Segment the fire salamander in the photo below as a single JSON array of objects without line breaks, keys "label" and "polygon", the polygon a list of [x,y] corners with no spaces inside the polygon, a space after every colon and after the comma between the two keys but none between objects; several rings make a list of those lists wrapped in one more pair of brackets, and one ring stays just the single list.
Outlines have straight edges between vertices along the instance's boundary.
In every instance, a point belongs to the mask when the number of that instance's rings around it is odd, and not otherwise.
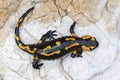
[{"label": "fire salamander", "polygon": [[65,55],[68,53],[72,52],[71,55],[72,58],[78,57],[82,57],[82,55],[81,55],[83,51],[90,51],[96,48],[97,46],[98,48],[98,42],[95,37],[90,37],[92,36],[87,35],[80,37],[76,36],[75,32],[74,34],[74,29],[76,22],[74,22],[71,26],[70,30],[71,36],[67,36],[60,38],[55,39],[54,36],[58,36],[54,33],[57,31],[53,31],[49,30],[46,34],[44,34],[38,42],[34,44],[25,44],[21,41],[19,33],[19,28],[24,19],[34,8],[35,7],[33,7],[29,9],[21,16],[16,24],[15,31],[15,38],[16,44],[17,44],[19,48],[28,53],[34,56],[33,63],[32,61],[33,68],[38,69],[43,65],[43,63],[39,63],[40,59],[49,60],[51,60],[56,59]]}]

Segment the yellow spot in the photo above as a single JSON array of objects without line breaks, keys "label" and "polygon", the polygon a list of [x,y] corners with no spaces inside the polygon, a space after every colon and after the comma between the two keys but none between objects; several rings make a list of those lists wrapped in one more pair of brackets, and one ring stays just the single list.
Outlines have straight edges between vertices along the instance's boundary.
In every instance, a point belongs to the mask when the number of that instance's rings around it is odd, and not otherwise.
[{"label": "yellow spot", "polygon": [[75,50],[74,49],[73,54],[77,55],[77,51]]},{"label": "yellow spot", "polygon": [[59,41],[56,41],[56,44],[57,46],[61,44]]},{"label": "yellow spot", "polygon": [[91,49],[94,49],[96,47],[94,46],[90,46]]},{"label": "yellow spot", "polygon": [[90,39],[93,41],[95,41],[95,38],[93,37]]},{"label": "yellow spot", "polygon": [[17,28],[19,24],[19,23],[17,21],[16,26]]},{"label": "yellow spot", "polygon": [[20,18],[18,22],[22,22],[23,20],[23,18]]},{"label": "yellow spot", "polygon": [[35,60],[39,60],[38,56],[34,56],[36,57],[34,58]]},{"label": "yellow spot", "polygon": [[77,46],[79,46],[79,43],[75,43],[73,44],[66,47],[65,46],[65,50],[69,50],[67,49]]},{"label": "yellow spot", "polygon": [[90,51],[90,47],[88,47],[84,45],[83,44],[82,49],[85,51]]},{"label": "yellow spot", "polygon": [[70,34],[74,37],[77,35],[74,33]]},{"label": "yellow spot", "polygon": [[23,47],[23,45],[21,43],[17,45],[22,49],[25,49],[25,47]]},{"label": "yellow spot", "polygon": [[19,37],[15,34],[14,36],[17,41],[19,40]]},{"label": "yellow spot", "polygon": [[23,20],[23,18],[20,18],[16,24],[16,27],[18,27],[20,22],[24,21]]},{"label": "yellow spot", "polygon": [[87,39],[91,38],[91,36],[86,35],[81,37],[83,38],[81,39]]},{"label": "yellow spot", "polygon": [[49,46],[48,46],[42,50],[44,51],[51,48],[50,44]]},{"label": "yellow spot", "polygon": [[38,49],[37,48],[33,48],[33,50],[31,50],[29,46],[24,46],[20,43],[19,45],[18,43],[19,48],[24,49],[22,50],[27,50],[29,52],[33,54],[34,53],[36,53],[34,52]]},{"label": "yellow spot", "polygon": [[51,56],[55,54],[60,54],[60,52],[62,51],[59,50],[55,51],[51,53],[46,53],[42,52],[41,55],[47,56]]},{"label": "yellow spot", "polygon": [[37,43],[41,44],[42,42],[42,40],[38,40],[40,41]]},{"label": "yellow spot", "polygon": [[65,38],[66,41],[73,40],[75,40],[75,38]]}]

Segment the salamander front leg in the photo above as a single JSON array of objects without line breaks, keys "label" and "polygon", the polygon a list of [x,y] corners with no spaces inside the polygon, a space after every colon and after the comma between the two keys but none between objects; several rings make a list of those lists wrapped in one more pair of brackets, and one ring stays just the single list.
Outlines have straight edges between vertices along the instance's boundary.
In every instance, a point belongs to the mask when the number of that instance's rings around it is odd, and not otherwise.
[{"label": "salamander front leg", "polygon": [[84,57],[80,54],[82,54],[82,49],[81,48],[77,48],[74,50],[73,51],[71,55],[72,58],[79,57]]},{"label": "salamander front leg", "polygon": [[56,39],[53,37],[58,35],[57,34],[53,34],[57,31],[55,30],[53,31],[49,30],[46,35],[48,36],[46,37],[51,39],[49,40]]},{"label": "salamander front leg", "polygon": [[38,56],[34,56],[34,59],[32,63],[33,68],[37,69],[41,69],[40,68],[43,64],[44,63],[39,63],[39,59]]},{"label": "salamander front leg", "polygon": [[53,33],[57,32],[55,30],[53,31],[49,30],[46,34],[44,34],[38,42],[38,44],[40,44],[46,40],[47,39],[51,40],[56,39],[53,37],[58,35]]}]

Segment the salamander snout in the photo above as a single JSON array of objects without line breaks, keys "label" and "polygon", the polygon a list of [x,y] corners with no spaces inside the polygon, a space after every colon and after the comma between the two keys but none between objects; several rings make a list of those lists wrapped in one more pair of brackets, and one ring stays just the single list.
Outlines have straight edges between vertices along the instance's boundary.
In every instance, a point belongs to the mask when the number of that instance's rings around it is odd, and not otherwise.
[{"label": "salamander snout", "polygon": [[95,37],[93,37],[86,35],[87,36],[82,36],[82,38],[81,38],[84,42],[82,48],[84,51],[88,51],[93,50],[97,47],[98,47],[99,44]]}]

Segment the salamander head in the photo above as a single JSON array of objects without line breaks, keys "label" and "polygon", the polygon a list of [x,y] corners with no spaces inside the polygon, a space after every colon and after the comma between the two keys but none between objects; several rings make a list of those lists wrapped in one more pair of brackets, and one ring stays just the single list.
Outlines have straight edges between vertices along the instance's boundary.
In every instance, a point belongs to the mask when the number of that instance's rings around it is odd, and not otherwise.
[{"label": "salamander head", "polygon": [[93,50],[97,47],[98,47],[99,43],[98,45],[98,42],[95,37],[90,37],[92,36],[84,35],[86,36],[82,36],[81,38],[83,42],[82,44],[82,48],[84,51],[88,51]]}]

